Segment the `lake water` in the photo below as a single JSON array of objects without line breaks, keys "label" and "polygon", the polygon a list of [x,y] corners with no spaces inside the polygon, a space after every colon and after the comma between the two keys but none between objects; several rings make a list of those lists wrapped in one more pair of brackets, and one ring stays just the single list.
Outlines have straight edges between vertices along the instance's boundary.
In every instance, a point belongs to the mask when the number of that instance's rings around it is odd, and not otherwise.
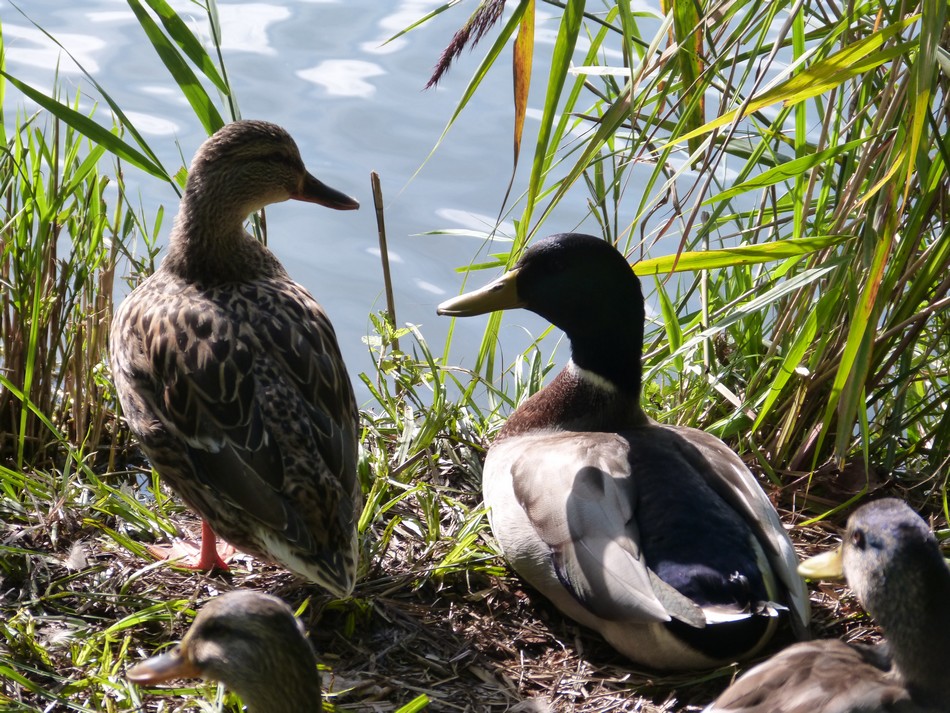
[{"label": "lake water", "polygon": [[[442,0],[337,0],[274,0],[270,2],[219,2],[225,62],[243,118],[264,118],[285,126],[294,135],[310,171],[331,185],[360,199],[359,212],[338,212],[292,201],[268,210],[269,244],[296,278],[324,305],[334,322],[354,383],[360,371],[371,371],[370,356],[362,340],[371,330],[367,314],[386,307],[369,175],[374,170],[381,174],[398,323],[416,323],[435,352],[440,354],[450,320],[434,315],[437,303],[459,292],[463,277],[455,269],[486,253],[483,239],[423,233],[444,229],[488,232],[495,222],[512,169],[512,120],[510,59],[502,59],[433,157],[427,161],[483,52],[497,35],[493,32],[474,53],[466,53],[436,90],[422,90],[440,53],[474,6],[462,5],[387,45],[385,40],[442,4]],[[124,0],[31,0],[17,4],[36,23],[58,39],[116,100],[172,171],[187,162],[206,134],[181,97]],[[82,88],[88,108],[97,94],[73,63],[7,0],[0,0],[8,72],[48,92],[58,69],[63,96],[72,97]],[[170,187],[134,169],[125,170],[131,195],[139,194],[147,216],[164,204],[167,216],[160,242],[164,243],[178,200]],[[559,17],[540,7],[533,107],[539,107],[547,67],[544,63]],[[452,362],[471,366],[486,320],[457,320]],[[544,324],[523,311],[505,321],[506,364]],[[576,213],[547,223],[560,229],[598,231],[584,222],[585,205],[581,198]],[[204,13],[192,3],[179,0],[171,4],[192,19],[192,28],[208,34]],[[7,111],[23,100],[8,86]],[[99,101],[98,119],[109,125],[108,106]],[[532,123],[529,115],[525,147],[530,161]],[[472,278],[479,284],[498,274],[495,270]]]}]

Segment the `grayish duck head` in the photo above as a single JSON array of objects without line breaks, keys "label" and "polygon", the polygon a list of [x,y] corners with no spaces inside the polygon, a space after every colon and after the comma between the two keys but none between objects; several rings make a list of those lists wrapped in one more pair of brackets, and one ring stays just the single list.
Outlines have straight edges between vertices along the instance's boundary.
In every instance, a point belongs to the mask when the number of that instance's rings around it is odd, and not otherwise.
[{"label": "grayish duck head", "polygon": [[183,640],[169,652],[143,661],[127,671],[128,680],[140,685],[152,685],[174,679],[198,677],[222,682],[241,697],[251,713],[298,713],[321,710],[320,680],[314,654],[299,622],[286,604],[276,597],[248,590],[236,590],[213,599],[202,608]]}]

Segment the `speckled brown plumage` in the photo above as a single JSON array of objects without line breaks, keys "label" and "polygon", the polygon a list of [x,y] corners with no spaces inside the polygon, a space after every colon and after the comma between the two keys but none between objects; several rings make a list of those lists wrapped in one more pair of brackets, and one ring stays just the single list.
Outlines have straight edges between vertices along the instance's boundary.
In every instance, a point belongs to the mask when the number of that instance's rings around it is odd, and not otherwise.
[{"label": "speckled brown plumage", "polygon": [[282,565],[342,596],[353,590],[357,559],[356,525],[362,503],[357,477],[358,412],[331,322],[307,290],[293,282],[274,255],[246,232],[242,224],[250,212],[290,197],[344,210],[358,207],[354,200],[320,183],[306,171],[295,143],[283,129],[267,122],[243,121],[225,126],[201,146],[194,159],[166,257],[157,271],[126,298],[115,315],[110,339],[112,368],[125,417],[157,472],[220,536],[243,551]]},{"label": "speckled brown plumage", "polygon": [[276,597],[248,590],[236,590],[212,599],[202,607],[181,643],[168,652],[141,662],[128,671],[127,678],[140,685],[153,685],[174,679],[198,677],[222,682],[240,695],[250,713],[315,713],[322,710],[321,702],[320,677],[313,652],[303,633],[303,628],[289,607]]},{"label": "speckled brown plumage", "polygon": [[851,516],[840,550],[802,562],[801,569],[808,577],[845,576],[857,596],[885,632],[886,643],[876,647],[852,646],[836,640],[797,643],[747,672],[706,709],[705,713],[934,713],[950,711],[947,670],[950,659],[950,573],[929,528],[904,502],[884,498],[861,507]]}]

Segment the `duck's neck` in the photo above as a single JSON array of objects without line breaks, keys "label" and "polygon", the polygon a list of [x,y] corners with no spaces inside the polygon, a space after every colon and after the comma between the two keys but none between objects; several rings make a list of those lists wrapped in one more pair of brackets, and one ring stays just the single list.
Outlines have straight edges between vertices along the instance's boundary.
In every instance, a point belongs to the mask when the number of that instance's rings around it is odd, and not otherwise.
[{"label": "duck's neck", "polygon": [[639,378],[634,388],[617,384],[596,372],[581,368],[573,358],[550,384],[524,402],[501,430],[496,440],[538,430],[593,431],[611,432],[643,425],[648,421],[639,404]]},{"label": "duck's neck", "polygon": [[190,281],[213,282],[247,281],[284,272],[283,268],[269,250],[247,233],[243,226],[247,214],[223,196],[203,192],[190,183],[182,199],[174,227],[170,235],[168,252],[162,267]]},{"label": "duck's neck", "polygon": [[252,693],[246,692],[240,695],[247,708],[248,713],[320,713],[322,709],[321,695],[319,685],[319,677],[314,670],[312,679],[297,679],[288,683],[284,681],[274,682],[268,690]]},{"label": "duck's neck", "polygon": [[[624,393],[626,397],[634,401],[639,401],[642,375],[641,363],[642,357],[642,340],[643,336],[642,327],[638,330],[634,329],[627,333],[623,333],[618,330],[598,330],[596,336],[571,337],[572,362],[584,372],[592,374]],[[642,325],[644,319],[640,314],[638,324]]]},{"label": "duck's neck", "polygon": [[866,603],[868,609],[881,626],[889,643],[895,665],[911,692],[915,702],[931,705],[945,705],[947,664],[950,659],[950,611],[946,608],[950,598],[950,572],[938,550],[934,548],[928,567],[916,567],[913,576],[893,578],[901,581],[891,581],[875,591],[874,598]]}]

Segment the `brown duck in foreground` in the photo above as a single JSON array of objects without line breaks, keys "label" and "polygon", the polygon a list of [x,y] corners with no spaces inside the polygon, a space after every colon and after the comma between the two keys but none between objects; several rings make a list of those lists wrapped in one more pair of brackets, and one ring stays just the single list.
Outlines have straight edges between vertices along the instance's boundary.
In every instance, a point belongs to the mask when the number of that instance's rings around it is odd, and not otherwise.
[{"label": "brown duck in foreground", "polygon": [[247,215],[269,204],[294,198],[342,210],[357,209],[357,201],[321,183],[306,171],[296,144],[284,129],[263,121],[241,121],[226,125],[204,143],[195,155],[165,259],[157,270],[125,299],[114,317],[110,339],[112,372],[126,420],[158,474],[204,519],[201,555],[194,568],[226,567],[216,554],[214,532],[241,550],[283,566],[343,597],[353,590],[357,562],[357,524],[362,497],[357,478],[358,411],[332,325],[315,298],[292,280],[274,255],[243,229]]},{"label": "brown duck in foreground", "polygon": [[950,711],[950,571],[928,526],[903,501],[884,498],[861,507],[850,518],[841,546],[835,551],[804,561],[799,570],[809,578],[846,578],[858,599],[883,629],[887,641],[878,647],[852,646],[834,639],[795,644],[744,674],[706,709],[705,713],[934,713]]},{"label": "brown duck in foreground", "polygon": [[639,281],[623,255],[607,242],[584,234],[558,234],[532,244],[512,269],[487,286],[439,305],[440,315],[467,316],[521,307],[533,311],[563,330],[571,342],[571,360],[552,382],[517,408],[491,445],[483,469],[483,490],[493,532],[512,568],[573,619],[600,632],[609,643],[632,660],[657,669],[692,669],[710,667],[752,655],[768,641],[782,615],[802,634],[810,617],[807,590],[796,570],[798,559],[776,511],[742,460],[715,436],[692,428],[663,425],[647,417],[640,405],[644,304]]},{"label": "brown duck in foreground", "polygon": [[304,636],[302,627],[289,607],[278,598],[248,590],[236,590],[215,598],[203,606],[182,641],[169,652],[143,661],[127,671],[128,680],[139,685],[153,685],[174,679],[198,677],[222,682],[239,695],[250,713],[315,713],[322,710],[320,680],[313,651]]}]

